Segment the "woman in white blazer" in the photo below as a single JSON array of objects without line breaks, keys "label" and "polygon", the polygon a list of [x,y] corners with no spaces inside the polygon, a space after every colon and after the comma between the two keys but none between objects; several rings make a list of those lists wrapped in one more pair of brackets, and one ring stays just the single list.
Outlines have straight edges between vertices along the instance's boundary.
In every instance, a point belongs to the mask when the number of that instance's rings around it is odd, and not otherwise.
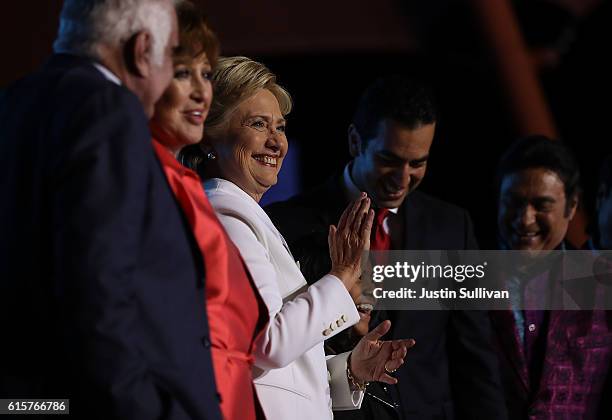
[{"label": "woman in white blazer", "polygon": [[209,199],[225,229],[238,248],[269,311],[270,323],[256,341],[254,381],[257,395],[267,418],[272,420],[299,419],[331,419],[333,410],[360,408],[365,383],[374,380],[395,383],[395,379],[387,374],[401,365],[412,342],[406,340],[391,342],[377,340],[390,328],[387,321],[363,338],[353,351],[325,359],[323,341],[358,322],[359,314],[348,291],[360,275],[360,260],[363,250],[368,248],[373,215],[369,199],[364,195],[346,210],[337,227],[331,226],[329,236],[332,271],[309,288],[283,238],[258,203],[261,197],[276,181],[287,147],[284,116],[291,110],[290,95],[275,82],[275,76],[263,65],[244,57],[221,58],[213,75],[214,100],[208,117],[203,148],[206,161],[201,166],[206,177],[205,188]]}]

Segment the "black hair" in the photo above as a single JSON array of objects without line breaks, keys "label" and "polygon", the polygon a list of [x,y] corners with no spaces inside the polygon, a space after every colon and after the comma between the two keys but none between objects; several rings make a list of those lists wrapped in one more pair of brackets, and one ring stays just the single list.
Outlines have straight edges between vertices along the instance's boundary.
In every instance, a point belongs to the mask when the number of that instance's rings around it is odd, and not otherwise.
[{"label": "black hair", "polygon": [[554,140],[542,135],[532,135],[521,138],[512,144],[502,157],[497,168],[497,191],[501,187],[501,183],[504,176],[524,170],[534,168],[543,168],[555,173],[563,183],[566,200],[566,211],[572,206],[574,200],[578,199],[580,191],[580,175],[577,163],[568,147],[559,140]]},{"label": "black hair", "polygon": [[380,122],[387,118],[403,125],[412,130],[421,126],[434,123],[437,118],[433,94],[428,86],[421,82],[398,75],[392,75],[378,79],[363,92],[353,118],[353,123],[361,137],[364,145],[377,134]]}]

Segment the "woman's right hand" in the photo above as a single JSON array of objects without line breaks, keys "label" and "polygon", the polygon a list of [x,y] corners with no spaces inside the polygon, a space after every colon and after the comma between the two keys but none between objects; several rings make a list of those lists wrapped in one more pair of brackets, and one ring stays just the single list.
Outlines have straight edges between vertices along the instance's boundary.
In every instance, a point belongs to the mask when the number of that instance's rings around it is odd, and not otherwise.
[{"label": "woman's right hand", "polygon": [[364,251],[369,251],[370,241],[370,234],[374,217],[374,211],[370,209],[371,201],[364,192],[359,199],[349,205],[342,214],[337,227],[333,225],[330,226],[328,237],[329,250],[332,263],[332,267],[330,274],[334,275],[340,279],[348,290],[350,290],[361,274],[361,261]]}]

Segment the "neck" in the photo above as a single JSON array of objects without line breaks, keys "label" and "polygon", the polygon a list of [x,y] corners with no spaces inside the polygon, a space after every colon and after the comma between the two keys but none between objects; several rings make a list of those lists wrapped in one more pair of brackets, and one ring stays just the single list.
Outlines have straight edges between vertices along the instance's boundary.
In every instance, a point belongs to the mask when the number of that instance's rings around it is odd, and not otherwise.
[{"label": "neck", "polygon": [[153,113],[152,105],[148,108],[146,98],[148,93],[148,87],[143,83],[144,79],[135,70],[131,72],[124,58],[124,47],[114,47],[102,44],[97,47],[98,54],[97,61],[108,69],[118,77],[124,86],[137,96],[144,108],[144,111],[150,119]]},{"label": "neck", "polygon": [[259,203],[264,193],[265,192],[254,192],[248,189],[249,188],[244,188],[241,184],[233,180],[228,177],[221,175],[214,175],[211,177],[215,177],[219,178],[224,179],[234,184],[243,191],[256,201],[258,203]]},{"label": "neck", "polygon": [[258,204],[263,196],[263,193],[255,194],[256,193],[246,192],[248,193]]},{"label": "neck", "polygon": [[155,118],[152,118],[149,124],[149,127],[152,135],[159,143],[163,145],[165,149],[169,151],[176,159],[184,146],[185,145],[180,144],[176,139],[165,131],[155,120]]},{"label": "neck", "polygon": [[242,185],[241,184],[227,178],[223,177],[222,178],[226,179],[231,182],[232,182],[245,192],[258,203],[259,203],[265,191],[263,192],[256,192],[251,190],[253,189],[246,188]]},{"label": "neck", "polygon": [[97,61],[117,76],[126,87],[133,91],[131,87],[131,78],[122,58],[122,53],[120,48],[114,48],[104,45],[99,45],[97,49],[98,53]]}]

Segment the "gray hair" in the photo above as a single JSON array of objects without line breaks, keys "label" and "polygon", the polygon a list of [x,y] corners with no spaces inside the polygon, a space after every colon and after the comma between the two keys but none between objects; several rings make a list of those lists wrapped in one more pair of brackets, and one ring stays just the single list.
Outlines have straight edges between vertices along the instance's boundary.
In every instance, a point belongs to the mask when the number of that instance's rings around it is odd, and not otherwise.
[{"label": "gray hair", "polygon": [[172,21],[172,17],[169,13],[168,0],[65,0],[62,9],[58,34],[53,46],[55,53],[70,53],[87,56],[93,58],[99,58],[98,48],[100,44],[116,47],[121,45],[139,31],[146,30],[152,34],[152,60],[157,65],[162,65],[164,52],[170,37]]}]

